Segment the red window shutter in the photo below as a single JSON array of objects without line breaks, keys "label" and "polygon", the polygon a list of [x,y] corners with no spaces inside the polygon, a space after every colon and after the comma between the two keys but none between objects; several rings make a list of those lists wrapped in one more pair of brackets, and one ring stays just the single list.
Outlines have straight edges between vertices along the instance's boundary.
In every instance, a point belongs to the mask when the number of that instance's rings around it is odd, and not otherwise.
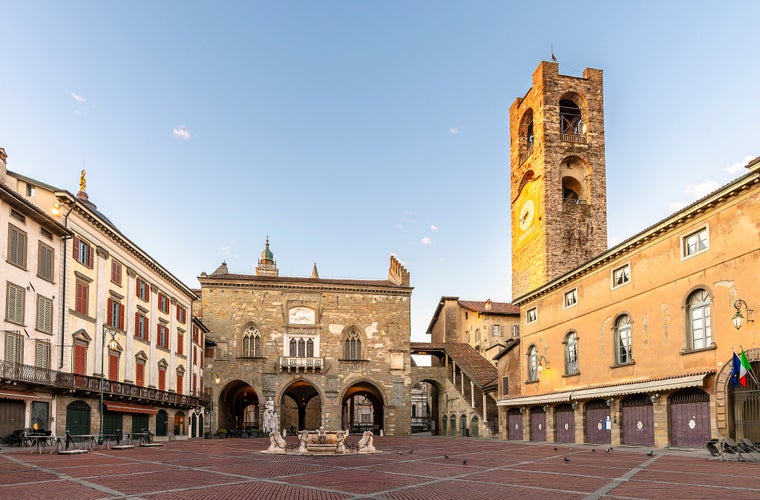
[{"label": "red window shutter", "polygon": [[94,256],[94,247],[90,245],[88,255],[88,264],[87,262],[88,267],[92,269],[93,268]]},{"label": "red window shutter", "polygon": [[80,246],[80,242],[79,238],[75,235],[73,238],[73,254],[74,257],[78,262],[79,258]]},{"label": "red window shutter", "polygon": [[134,334],[135,336],[139,336],[139,313],[135,313],[134,330]]},{"label": "red window shutter", "polygon": [[119,306],[120,315],[119,313],[119,329],[123,331],[124,331],[125,327],[124,328],[125,316],[125,307],[122,303]]},{"label": "red window shutter", "polygon": [[107,322],[109,325],[113,325],[113,299],[109,298],[108,297],[107,304]]},{"label": "red window shutter", "polygon": [[145,300],[148,301],[150,300],[150,285],[146,283],[145,288]]},{"label": "red window shutter", "polygon": [[119,355],[114,353],[109,353],[109,379],[113,381],[118,381],[118,367]]},{"label": "red window shutter", "polygon": [[74,374],[85,375],[86,367],[86,348],[84,345],[76,344],[74,346]]},{"label": "red window shutter", "polygon": [[140,287],[141,282],[140,278],[136,278],[136,296],[139,297],[140,297],[140,291],[141,285]]},{"label": "red window shutter", "polygon": [[177,384],[176,393],[178,394],[182,394],[183,376],[178,374],[177,377]]},{"label": "red window shutter", "polygon": [[164,391],[165,391],[165,379],[166,371],[163,369],[159,368],[159,390]]},{"label": "red window shutter", "polygon": [[136,385],[141,387],[144,386],[144,364],[140,363],[137,363],[136,368]]}]

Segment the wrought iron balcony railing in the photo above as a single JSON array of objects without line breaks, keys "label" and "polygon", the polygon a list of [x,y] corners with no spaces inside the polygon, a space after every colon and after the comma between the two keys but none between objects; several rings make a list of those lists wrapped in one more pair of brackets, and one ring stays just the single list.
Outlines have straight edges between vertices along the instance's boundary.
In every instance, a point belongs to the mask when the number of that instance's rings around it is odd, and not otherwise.
[{"label": "wrought iron balcony railing", "polygon": [[[0,361],[0,382],[12,382],[30,384],[45,387],[78,391],[83,391],[100,394],[101,378],[59,371],[7,361]],[[178,394],[116,381],[103,379],[103,394],[110,397],[119,396],[143,400],[147,403],[192,407],[201,405],[205,400],[194,396]]]}]

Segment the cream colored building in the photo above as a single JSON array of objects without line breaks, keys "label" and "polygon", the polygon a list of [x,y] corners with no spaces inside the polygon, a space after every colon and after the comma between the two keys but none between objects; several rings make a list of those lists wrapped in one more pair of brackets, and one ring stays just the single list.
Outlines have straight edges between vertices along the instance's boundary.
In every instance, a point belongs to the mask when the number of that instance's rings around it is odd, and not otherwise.
[{"label": "cream colored building", "polygon": [[81,174],[79,191],[76,195],[8,170],[5,178],[7,185],[42,212],[53,214],[54,224],[72,234],[52,247],[61,260],[52,282],[59,289],[55,295],[55,327],[50,338],[50,364],[44,387],[55,389],[56,396],[51,399],[48,427],[57,434],[86,434],[136,432],[147,428],[159,437],[171,435],[186,436],[196,434],[201,425],[200,400],[202,377],[200,349],[204,342],[200,331],[193,329],[191,304],[197,296],[168,270],[128,238],[90,201],[86,191],[85,172]]},{"label": "cream colored building", "polygon": [[[757,270],[760,259],[760,158],[748,164],[746,174],[614,247],[587,258],[576,253],[572,269],[551,267],[560,257],[544,234],[556,234],[555,244],[564,247],[601,235],[586,224],[577,232],[579,211],[603,221],[605,191],[601,190],[604,164],[598,157],[604,143],[597,141],[603,128],[601,105],[601,72],[587,69],[582,79],[558,75],[555,63],[541,63],[528,98],[514,103],[511,118],[513,149],[525,140],[524,116],[530,114],[541,131],[534,131],[535,157],[512,154],[513,258],[517,295],[512,301],[521,310],[520,339],[499,356],[499,401],[501,430],[503,438],[542,441],[682,447],[703,447],[710,438],[725,437],[760,439],[760,386],[755,379],[745,387],[735,388],[729,384],[732,354],[744,348],[755,372],[760,366],[760,349],[756,346],[759,332],[753,311],[760,299]],[[579,110],[563,104],[560,96],[540,91],[558,88],[573,96]],[[555,129],[577,115],[582,123],[573,136]],[[526,198],[523,191],[538,177],[542,187]],[[734,327],[731,320],[739,314],[745,319],[741,330]],[[580,168],[586,183],[574,183]],[[543,155],[542,147],[558,154]]]}]

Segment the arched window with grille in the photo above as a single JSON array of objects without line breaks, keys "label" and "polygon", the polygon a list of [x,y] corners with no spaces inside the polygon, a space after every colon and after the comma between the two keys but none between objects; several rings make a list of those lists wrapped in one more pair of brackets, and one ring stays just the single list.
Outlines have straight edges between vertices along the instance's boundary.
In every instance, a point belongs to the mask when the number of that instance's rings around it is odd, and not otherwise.
[{"label": "arched window with grille", "polygon": [[709,292],[704,289],[700,289],[693,292],[687,300],[689,349],[694,350],[708,348],[712,346],[711,324],[711,298]]},{"label": "arched window with grille", "polygon": [[355,329],[351,329],[345,334],[344,347],[344,359],[351,360],[358,360],[362,359],[361,346],[361,337]]}]

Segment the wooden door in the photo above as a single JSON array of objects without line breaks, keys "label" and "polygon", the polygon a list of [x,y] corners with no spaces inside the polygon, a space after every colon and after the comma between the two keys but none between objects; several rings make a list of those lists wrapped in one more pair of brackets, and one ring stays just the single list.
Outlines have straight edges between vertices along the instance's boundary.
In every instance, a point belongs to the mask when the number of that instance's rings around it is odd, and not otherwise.
[{"label": "wooden door", "polygon": [[611,443],[611,429],[608,429],[610,418],[610,410],[604,400],[596,400],[590,402],[585,405],[586,419],[585,432],[586,430],[586,440],[588,443],[601,444],[606,444]]},{"label": "wooden door", "polygon": [[627,445],[640,446],[654,446],[654,429],[653,406],[648,396],[643,394],[626,397],[622,402],[622,443]]},{"label": "wooden door", "polygon": [[706,442],[711,439],[710,422],[709,395],[699,388],[682,390],[669,398],[670,409],[670,435],[672,447],[695,448],[703,448]]},{"label": "wooden door", "polygon": [[546,413],[542,407],[535,407],[531,409],[530,416],[530,441],[546,441]]},{"label": "wooden door", "polygon": [[555,442],[571,443],[575,442],[575,428],[574,411],[570,404],[557,406],[554,411],[555,425]]},{"label": "wooden door", "polygon": [[508,440],[523,440],[522,415],[517,407],[509,410],[508,417]]}]

